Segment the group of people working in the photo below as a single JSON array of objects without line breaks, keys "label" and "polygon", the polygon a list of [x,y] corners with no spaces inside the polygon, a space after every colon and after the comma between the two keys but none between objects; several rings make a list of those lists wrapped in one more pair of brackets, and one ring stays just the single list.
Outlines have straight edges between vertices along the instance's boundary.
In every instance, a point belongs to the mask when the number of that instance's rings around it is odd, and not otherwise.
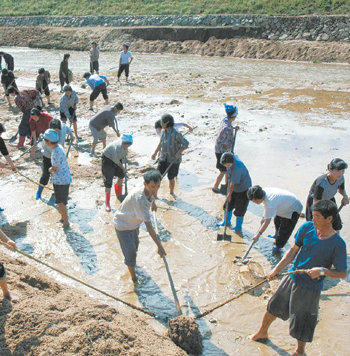
[{"label": "group of people working", "polygon": [[[334,197],[338,191],[342,196],[342,207],[350,203],[345,189],[344,172],[348,164],[340,158],[334,158],[327,167],[327,173],[317,178],[312,185],[307,199],[306,216],[307,221],[298,229],[292,246],[268,276],[269,280],[275,279],[282,270],[294,261],[291,270],[306,269],[307,273],[288,276],[283,279],[278,289],[269,302],[260,330],[252,336],[253,341],[268,338],[268,328],[277,317],[286,320],[290,317],[290,334],[299,341],[295,355],[304,355],[306,342],[312,341],[317,319],[319,299],[324,277],[345,278],[347,271],[345,243],[339,235],[342,225]],[[226,197],[224,203],[224,218],[221,224],[231,226],[232,214],[237,218],[233,230],[241,231],[249,202],[264,205],[264,212],[258,232],[252,237],[255,242],[262,236],[273,218],[276,233],[270,237],[275,241],[274,253],[279,253],[289,239],[300,217],[303,207],[299,199],[292,193],[282,188],[254,186],[247,167],[234,152],[235,136],[237,128],[232,125],[238,114],[237,106],[225,104],[226,118],[221,122],[215,145],[216,163],[219,174],[212,189],[215,194],[224,193]],[[63,64],[60,78],[63,95],[60,102],[60,120],[41,111],[39,89],[44,93],[50,81],[50,74],[43,68],[38,70],[37,89],[20,92],[13,82],[6,89],[9,95],[14,96],[16,105],[24,113],[20,124],[18,147],[23,147],[26,136],[30,136],[34,147],[40,134],[44,140],[42,174],[35,199],[39,199],[52,174],[55,198],[64,228],[69,228],[67,208],[69,189],[72,179],[64,147],[67,136],[73,140],[73,133],[66,124],[68,119],[73,125],[75,135],[78,140],[76,121],[77,93],[73,91],[63,74],[68,65]],[[114,214],[115,230],[132,280],[137,284],[136,260],[139,243],[139,226],[144,222],[149,233],[156,245],[160,257],[166,253],[152,226],[150,210],[156,210],[155,201],[162,178],[168,176],[170,194],[174,194],[175,183],[180,167],[182,154],[190,144],[177,129],[173,116],[166,113],[155,125],[160,135],[160,140],[151,158],[159,160],[157,169],[149,169],[143,176],[143,185],[134,188],[124,199]],[[133,144],[133,136],[125,134],[119,139],[107,145],[105,128],[109,125],[120,138],[116,115],[124,108],[120,102],[113,106],[108,106],[94,115],[88,124],[93,138],[92,149],[94,154],[97,142],[102,141],[103,147],[101,167],[105,192],[105,211],[111,212],[110,199],[114,176],[117,180],[114,186],[117,197],[122,195],[123,180],[126,174],[127,149]],[[99,69],[97,45],[93,44],[91,55],[91,73],[85,73],[84,77],[93,90],[90,99],[90,109],[100,92],[108,104],[107,78],[98,74]],[[1,135],[5,128],[0,125],[0,148],[8,163],[15,170]],[[128,48],[125,44],[120,64],[128,57],[128,65],[133,56],[127,54]],[[123,69],[128,77],[128,67],[120,66],[118,80]],[[0,234],[0,239],[8,243],[9,247],[16,246]],[[6,297],[8,292],[2,283],[0,274],[0,284]],[[64,61],[68,63],[69,55],[65,55]],[[225,176],[225,184],[218,188]]]}]

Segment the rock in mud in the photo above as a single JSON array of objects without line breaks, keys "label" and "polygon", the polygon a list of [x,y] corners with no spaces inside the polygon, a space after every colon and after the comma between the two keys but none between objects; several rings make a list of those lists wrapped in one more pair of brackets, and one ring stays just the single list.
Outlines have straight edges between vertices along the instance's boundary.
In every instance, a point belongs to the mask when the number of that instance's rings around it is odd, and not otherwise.
[{"label": "rock in mud", "polygon": [[194,319],[194,318],[186,316],[179,316],[169,321],[169,329],[168,334],[174,343],[190,354],[196,355],[200,355],[202,352],[202,337],[200,333],[199,328]]}]

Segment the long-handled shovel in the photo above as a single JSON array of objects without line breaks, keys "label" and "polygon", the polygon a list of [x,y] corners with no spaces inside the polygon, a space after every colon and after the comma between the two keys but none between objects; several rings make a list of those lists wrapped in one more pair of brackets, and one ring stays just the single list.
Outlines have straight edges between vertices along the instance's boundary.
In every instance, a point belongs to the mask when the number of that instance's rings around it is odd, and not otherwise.
[{"label": "long-handled shovel", "polygon": [[337,212],[339,213],[341,211],[344,206],[345,205],[341,204],[340,207],[339,207]]},{"label": "long-handled shovel", "polygon": [[9,139],[9,143],[11,143],[15,142],[19,133],[18,129],[16,133],[16,134]]},{"label": "long-handled shovel", "polygon": [[222,234],[219,233],[217,236],[217,241],[231,241],[231,235],[229,235],[226,233],[227,229],[227,224],[228,206],[228,202],[226,202],[224,217],[224,233]]},{"label": "long-handled shovel", "polygon": [[240,263],[247,264],[249,262],[249,258],[248,260],[247,257],[249,253],[253,246],[256,242],[255,240],[252,240],[248,248],[243,257],[237,256],[235,257],[234,262],[235,263]]},{"label": "long-handled shovel", "polygon": [[19,155],[18,155],[12,159],[14,160],[14,161],[20,158],[26,154],[26,153],[30,152],[32,148],[37,146],[43,139],[43,137],[41,134],[40,136],[35,144],[31,146],[31,147],[27,149]]},{"label": "long-handled shovel", "polygon": [[[166,269],[172,292],[174,299],[177,311],[179,315],[182,315],[182,311],[180,305],[177,295],[172,277],[170,271],[165,255],[162,256]],[[155,228],[156,236],[157,234],[157,239],[160,240],[159,238],[159,234],[157,220],[156,213],[154,210],[153,215]]]}]

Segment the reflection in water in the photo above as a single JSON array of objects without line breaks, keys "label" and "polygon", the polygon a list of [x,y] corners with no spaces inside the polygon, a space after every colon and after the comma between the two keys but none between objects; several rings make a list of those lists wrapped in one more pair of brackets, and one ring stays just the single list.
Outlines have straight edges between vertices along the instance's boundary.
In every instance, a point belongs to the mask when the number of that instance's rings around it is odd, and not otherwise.
[{"label": "reflection in water", "polygon": [[98,272],[97,256],[95,251],[93,247],[87,239],[82,235],[71,229],[67,229],[65,232],[67,242],[68,242],[76,256],[81,260],[80,264],[85,273],[90,275],[94,274]]}]

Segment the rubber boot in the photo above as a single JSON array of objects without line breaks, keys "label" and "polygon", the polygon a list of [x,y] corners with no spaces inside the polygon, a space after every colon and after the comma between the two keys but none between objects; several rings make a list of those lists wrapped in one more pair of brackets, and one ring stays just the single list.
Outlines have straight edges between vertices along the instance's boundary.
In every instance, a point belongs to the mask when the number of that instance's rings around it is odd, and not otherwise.
[{"label": "rubber boot", "polygon": [[[227,221],[226,225],[229,226],[231,226],[232,211],[230,211],[229,213],[228,211],[227,217]],[[225,219],[216,225],[218,226],[225,226],[225,222],[226,218],[223,218]]]},{"label": "rubber boot", "polygon": [[122,187],[120,186],[116,183],[114,185],[115,193],[117,197],[121,195],[122,195]]},{"label": "rubber boot", "polygon": [[105,208],[106,211],[109,212],[111,211],[110,202],[110,193],[106,193]]},{"label": "rubber boot", "polygon": [[24,147],[25,137],[26,136],[19,136],[18,145],[17,143],[17,148],[22,148]]},{"label": "rubber boot", "polygon": [[243,216],[241,217],[236,217],[236,226],[231,229],[233,230],[242,230],[242,226],[244,218]]},{"label": "rubber boot", "polygon": [[36,195],[36,200],[37,200],[41,199],[41,195],[43,190],[43,186],[40,185],[38,188]]}]

